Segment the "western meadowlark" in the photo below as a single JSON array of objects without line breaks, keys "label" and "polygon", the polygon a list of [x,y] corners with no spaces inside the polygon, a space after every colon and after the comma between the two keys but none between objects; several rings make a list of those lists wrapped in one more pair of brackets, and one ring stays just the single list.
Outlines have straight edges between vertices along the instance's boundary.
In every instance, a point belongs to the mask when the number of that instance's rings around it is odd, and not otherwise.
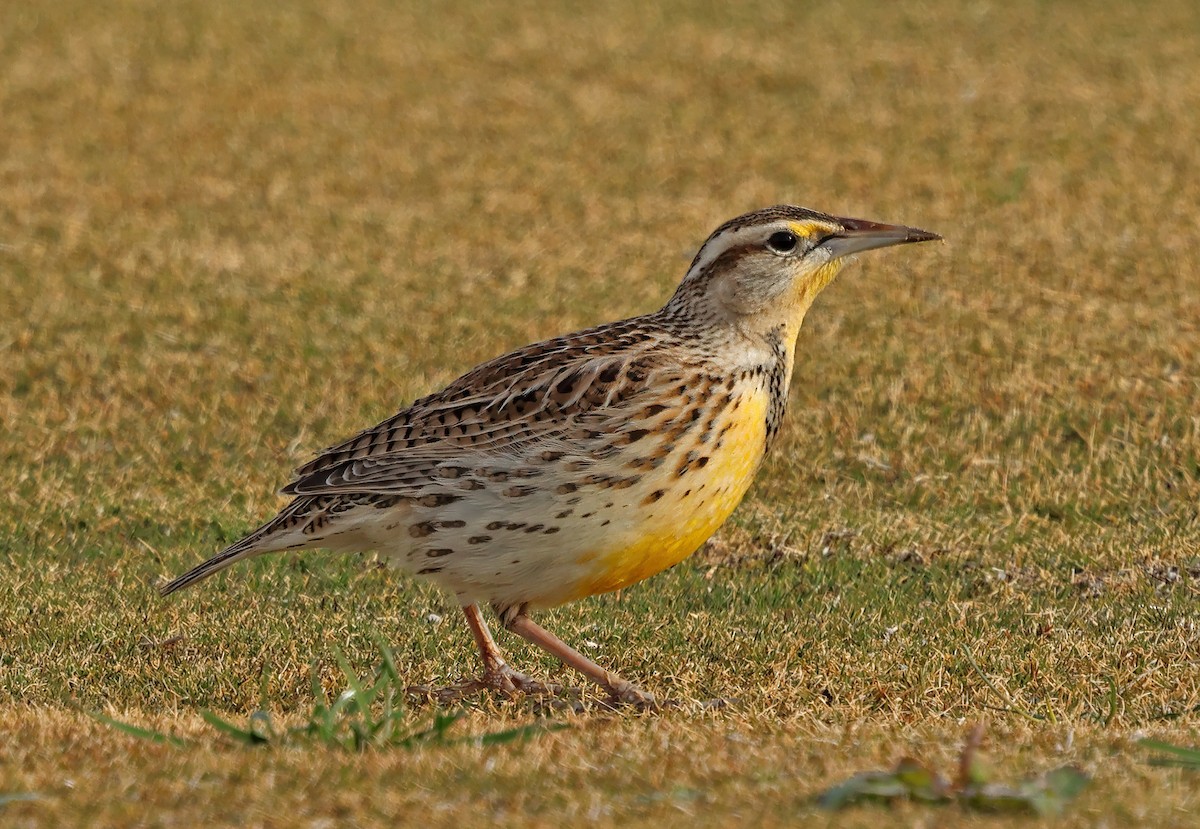
[{"label": "western meadowlark", "polygon": [[413,574],[429,578],[457,596],[481,653],[484,675],[469,688],[537,692],[548,688],[507,666],[478,606],[489,603],[503,625],[584,674],[619,701],[652,706],[654,697],[596,664],[532,621],[529,612],[631,585],[682,561],[705,542],[737,507],[779,430],[785,410],[798,331],[815,297],[835,277],[850,254],[893,245],[941,239],[929,231],[832,216],[786,204],[747,214],[722,224],[702,245],[672,298],[656,312],[533,344],[487,362],[372,428],[361,432],[302,466],[282,492],[294,498],[279,514],[238,542],[161,588],[164,596],[199,581],[242,559],[274,551],[324,548],[336,551],[377,551]]}]

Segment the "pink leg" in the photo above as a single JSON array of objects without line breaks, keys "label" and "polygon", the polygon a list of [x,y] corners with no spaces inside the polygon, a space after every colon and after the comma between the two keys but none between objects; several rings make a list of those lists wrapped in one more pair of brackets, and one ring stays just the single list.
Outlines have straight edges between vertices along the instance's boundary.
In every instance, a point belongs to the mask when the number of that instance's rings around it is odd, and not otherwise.
[{"label": "pink leg", "polygon": [[558,686],[537,681],[511,668],[504,659],[501,651],[492,637],[478,605],[472,604],[463,607],[464,614],[480,651],[483,664],[483,675],[479,680],[467,682],[440,695],[448,699],[483,690],[493,690],[509,695],[519,692],[531,694],[557,693]]},{"label": "pink leg", "polygon": [[492,637],[485,620],[477,605],[471,604],[462,607],[467,621],[481,654],[485,677],[495,674],[505,667],[506,663],[499,648]]},{"label": "pink leg", "polygon": [[536,624],[527,615],[519,614],[506,625],[509,629],[551,654],[567,665],[573,668],[610,693],[616,701],[654,709],[658,704],[653,695],[639,689],[628,681],[606,670],[571,647],[553,634]]}]

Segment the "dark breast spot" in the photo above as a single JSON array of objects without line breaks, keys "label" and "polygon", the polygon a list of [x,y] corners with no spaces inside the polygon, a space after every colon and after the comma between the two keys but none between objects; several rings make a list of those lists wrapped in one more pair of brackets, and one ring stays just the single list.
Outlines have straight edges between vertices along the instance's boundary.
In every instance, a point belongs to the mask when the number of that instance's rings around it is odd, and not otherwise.
[{"label": "dark breast spot", "polygon": [[689,451],[685,456],[676,469],[676,476],[681,477],[687,473],[695,461],[697,456],[696,451]]},{"label": "dark breast spot", "polygon": [[431,494],[415,499],[419,505],[430,508],[444,506],[462,500],[463,496],[447,494]]},{"label": "dark breast spot", "polygon": [[410,536],[416,538],[426,537],[437,530],[432,522],[422,522],[409,526],[408,531]]}]

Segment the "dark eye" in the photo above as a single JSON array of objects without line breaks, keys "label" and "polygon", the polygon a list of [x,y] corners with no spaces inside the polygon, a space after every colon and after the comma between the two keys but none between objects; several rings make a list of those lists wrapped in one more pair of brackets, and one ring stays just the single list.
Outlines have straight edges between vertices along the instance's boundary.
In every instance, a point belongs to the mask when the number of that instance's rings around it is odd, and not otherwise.
[{"label": "dark eye", "polygon": [[767,241],[767,245],[769,249],[776,253],[783,254],[791,253],[796,249],[798,242],[797,238],[793,233],[786,231],[780,231],[772,234]]}]

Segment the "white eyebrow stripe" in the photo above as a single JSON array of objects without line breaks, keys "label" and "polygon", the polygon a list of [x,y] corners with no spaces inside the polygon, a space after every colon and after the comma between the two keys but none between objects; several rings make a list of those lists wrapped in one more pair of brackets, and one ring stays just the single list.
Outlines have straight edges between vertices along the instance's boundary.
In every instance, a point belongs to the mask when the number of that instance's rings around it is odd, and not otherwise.
[{"label": "white eyebrow stripe", "polygon": [[706,270],[716,259],[729,250],[769,236],[773,231],[789,229],[787,222],[776,222],[769,226],[753,225],[718,232],[702,246],[687,274],[685,281]]}]

